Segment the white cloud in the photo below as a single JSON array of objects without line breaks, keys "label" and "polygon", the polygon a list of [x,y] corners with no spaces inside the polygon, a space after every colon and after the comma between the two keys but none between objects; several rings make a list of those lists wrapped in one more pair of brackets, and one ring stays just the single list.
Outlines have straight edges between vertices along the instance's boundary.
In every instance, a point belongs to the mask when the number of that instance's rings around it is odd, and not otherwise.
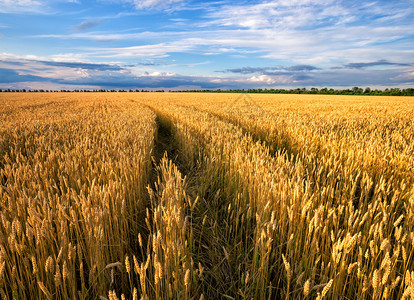
[{"label": "white cloud", "polygon": [[257,76],[253,76],[248,79],[248,81],[256,83],[260,83],[273,84],[277,82],[275,78],[271,76],[267,75],[259,75]]},{"label": "white cloud", "polygon": [[289,29],[304,26],[315,25],[323,22],[326,18],[336,16],[335,21],[338,22],[349,15],[348,9],[344,7],[337,7],[334,0],[320,0],[298,1],[300,0],[290,1],[279,0],[277,1],[269,1],[248,5],[226,5],[217,10],[210,12],[208,16],[212,19],[211,24],[226,26],[234,26],[255,29],[262,28]]},{"label": "white cloud", "polygon": [[182,2],[182,0],[134,0],[132,1],[136,8],[140,9],[153,8],[163,8]]},{"label": "white cloud", "polygon": [[76,53],[64,53],[60,54],[56,54],[51,56],[51,60],[53,61],[60,62],[85,62],[85,63],[89,62],[89,61],[85,59],[85,55],[84,54]]},{"label": "white cloud", "polygon": [[161,9],[174,10],[183,8],[181,4],[185,1],[183,0],[98,0],[105,3],[106,2],[124,3],[130,5],[134,7],[138,10],[146,10],[151,9],[149,10],[156,9],[154,10]]},{"label": "white cloud", "polygon": [[[315,65],[327,71],[319,70],[307,78],[286,75],[258,74],[238,77],[212,78],[210,82],[224,84],[231,82],[249,85],[300,84],[305,82],[311,85],[319,81],[324,80],[338,86],[342,77],[344,83],[353,83],[354,78],[359,78],[363,83],[372,78],[373,82],[412,82],[412,71],[401,68],[390,71],[389,77],[384,71],[380,74],[389,81],[383,81],[371,70],[360,70],[346,71],[331,68],[359,62],[372,62],[386,60],[396,63],[411,63],[414,55],[410,33],[414,31],[414,23],[408,19],[414,12],[414,8],[409,6],[402,8],[402,2],[396,1],[394,5],[386,2],[371,2],[361,5],[355,0],[346,1],[322,0],[277,0],[273,1],[244,1],[239,4],[230,4],[226,1],[202,4],[196,4],[189,2],[191,7],[205,5],[205,9],[197,11],[192,26],[181,31],[155,25],[153,31],[146,31],[142,28],[130,28],[119,31],[88,31],[108,17],[100,17],[93,19],[86,18],[67,34],[42,34],[31,38],[50,38],[51,45],[54,39],[73,39],[70,46],[76,53],[68,53],[56,54],[45,58],[34,56],[19,57],[23,60],[36,60],[74,63],[101,60],[130,61],[130,58],[147,59],[156,59],[170,56],[174,59],[174,53],[180,53],[200,55],[216,55],[220,62],[228,58],[245,55],[249,65],[254,66],[255,62],[286,65],[305,64]],[[137,64],[114,72],[121,79],[125,76],[165,79],[171,79],[184,70],[189,74],[195,73],[194,68],[198,63],[184,64],[179,60],[175,65],[163,66],[158,69]],[[44,64],[40,71],[36,71],[35,63],[26,61],[25,66],[29,71],[26,75],[53,78],[95,78],[100,71],[84,68],[64,67],[60,65]],[[182,9],[186,1],[180,0],[99,0],[103,2],[122,3],[129,8],[129,12],[116,14],[120,18],[132,14],[143,15],[142,10],[164,9],[169,10]],[[44,11],[53,4],[52,0],[0,0],[0,11],[5,10],[9,12]],[[175,14],[173,19],[170,14],[166,19],[176,22],[186,21],[181,14]],[[89,42],[123,41],[107,46]],[[2,54],[0,59],[13,59],[13,55]],[[54,0],[56,1],[76,2],[76,0]],[[78,47],[79,44],[90,46]],[[125,21],[125,26],[131,25]],[[357,77],[361,74],[366,77]]]},{"label": "white cloud", "polygon": [[2,52],[4,53],[0,53],[0,61],[6,62],[9,61],[18,61],[22,62],[31,61],[39,61],[62,62],[70,62],[89,63],[89,61],[85,59],[85,58],[83,54],[73,53],[59,54],[53,55],[50,57],[43,57],[35,55],[25,55],[23,56],[17,55],[10,53]]},{"label": "white cloud", "polygon": [[0,12],[3,13],[7,13],[28,12],[32,12],[37,11],[44,5],[44,1],[30,0],[0,0]]},{"label": "white cloud", "polygon": [[[85,55],[89,56],[126,58],[131,57],[165,57],[174,52],[189,52],[207,55],[224,54],[234,55],[260,53],[261,58],[274,59],[295,63],[321,64],[322,67],[332,67],[339,63],[360,60],[361,56],[368,61],[386,59],[395,60],[387,56],[398,57],[403,61],[411,60],[413,53],[412,47],[404,44],[409,32],[414,32],[414,23],[395,19],[389,21],[389,9],[386,4],[370,3],[361,5],[339,2],[332,0],[309,0],[303,1],[277,0],[245,5],[230,5],[208,6],[206,15],[193,25],[196,30],[185,31],[123,32],[80,32],[64,35],[42,35],[37,37],[72,39],[84,39],[102,42],[121,40],[130,41],[145,40],[147,44],[136,46],[109,48],[101,47],[82,49],[88,51]],[[179,4],[180,0],[121,0],[140,8],[165,7],[172,4]],[[408,16],[410,12],[414,13],[413,9],[409,7],[402,8],[396,5],[393,14]]]},{"label": "white cloud", "polygon": [[168,38],[178,38],[183,34],[180,32],[151,32],[147,31],[132,33],[119,33],[99,31],[93,32],[79,32],[68,34],[50,34],[36,35],[31,38],[47,38],[70,39],[83,39],[95,41],[105,41],[128,40],[135,40],[144,39],[148,40],[152,39],[156,40]]},{"label": "white cloud", "polygon": [[[261,57],[297,62],[316,61],[332,65],[336,60],[341,59],[340,53],[346,51],[356,53],[346,59],[353,60],[358,59],[360,51],[369,48],[372,58],[385,49],[394,48],[390,51],[396,56],[402,55],[401,59],[407,61],[412,53],[408,48],[401,45],[402,41],[394,42],[408,36],[408,32],[414,32],[414,23],[407,20],[394,18],[389,14],[404,16],[414,13],[414,9],[403,5],[393,5],[392,9],[383,3],[369,3],[365,5],[351,2],[346,3],[329,0],[318,0],[298,1],[277,0],[247,5],[227,5],[208,13],[210,20],[199,27],[218,26],[226,28],[228,32],[216,30],[215,33],[208,33],[204,35],[206,39],[214,40],[219,44],[226,47],[246,47],[260,49],[268,53]],[[389,43],[393,42],[392,46],[383,47],[382,43]],[[376,59],[388,58],[384,56]],[[329,58],[326,54],[332,54]]]},{"label": "white cloud", "polygon": [[50,12],[50,6],[55,2],[61,2],[78,3],[78,0],[53,0],[55,1],[49,0],[0,0],[0,13],[28,13],[45,14]]},{"label": "white cloud", "polygon": [[168,77],[175,76],[178,74],[171,72],[167,72],[156,71],[149,73],[150,72],[146,72],[142,74],[137,75],[139,76],[146,77]]},{"label": "white cloud", "polygon": [[410,67],[412,68],[407,68],[405,72],[400,72],[402,73],[397,75],[397,76],[389,78],[393,81],[400,82],[404,82],[413,83],[414,81],[414,68]]},{"label": "white cloud", "polygon": [[113,57],[117,58],[140,57],[165,57],[174,52],[197,53],[208,55],[230,54],[234,55],[247,54],[259,54],[262,58],[282,60],[293,63],[318,64],[324,67],[330,67],[342,62],[371,61],[386,59],[393,61],[411,62],[414,51],[409,45],[410,41],[402,40],[383,47],[381,44],[401,38],[405,32],[414,32],[414,25],[382,27],[373,28],[361,25],[354,26],[330,27],[319,30],[304,30],[286,29],[278,31],[270,28],[256,29],[217,29],[190,31],[121,33],[99,32],[77,33],[65,35],[44,35],[40,37],[71,39],[87,39],[95,41],[118,40],[130,41],[143,39],[147,41],[146,45],[110,48],[106,47],[98,47],[82,49],[85,57]]},{"label": "white cloud", "polygon": [[20,6],[25,6],[38,5],[42,2],[40,2],[36,0],[1,0],[0,3],[3,6],[13,6],[11,5]]},{"label": "white cloud", "polygon": [[91,56],[111,58],[132,58],[136,57],[149,58],[160,58],[169,56],[169,53],[176,52],[187,52],[193,50],[193,45],[185,42],[185,40],[178,41],[169,43],[163,43],[147,45],[139,46],[111,48],[89,48],[89,55]]},{"label": "white cloud", "polygon": [[297,83],[293,76],[289,75],[275,75],[277,76],[269,75],[256,75],[258,76],[254,76],[247,78],[240,78],[235,81],[247,84],[253,84],[257,86],[281,85],[293,84]]}]

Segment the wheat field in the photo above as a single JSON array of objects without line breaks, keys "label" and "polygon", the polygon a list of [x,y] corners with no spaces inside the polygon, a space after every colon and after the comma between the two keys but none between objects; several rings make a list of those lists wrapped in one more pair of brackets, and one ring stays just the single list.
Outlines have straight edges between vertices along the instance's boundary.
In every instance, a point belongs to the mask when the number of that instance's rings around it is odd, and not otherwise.
[{"label": "wheat field", "polygon": [[414,97],[333,96],[329,95],[254,95],[191,93],[1,93],[0,101],[0,296],[4,299],[347,299],[414,299]]}]

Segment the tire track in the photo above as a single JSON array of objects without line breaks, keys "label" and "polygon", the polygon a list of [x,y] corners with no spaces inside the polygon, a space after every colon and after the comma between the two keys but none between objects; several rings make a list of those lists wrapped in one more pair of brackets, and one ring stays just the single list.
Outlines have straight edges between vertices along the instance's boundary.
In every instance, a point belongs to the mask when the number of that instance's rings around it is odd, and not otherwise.
[{"label": "tire track", "polygon": [[[204,295],[207,299],[236,298],[241,295],[237,294],[238,287],[234,286],[239,280],[235,278],[235,273],[231,266],[229,255],[234,247],[226,232],[228,217],[225,212],[230,199],[225,199],[224,186],[212,184],[212,173],[208,175],[204,159],[200,153],[193,153],[196,158],[190,156],[181,149],[178,139],[179,130],[172,119],[158,111],[153,109],[157,116],[157,123],[158,127],[155,146],[153,166],[154,170],[165,154],[177,167],[186,180],[186,192],[193,201],[197,199],[193,210],[188,215],[191,226],[190,230],[193,242],[192,250],[194,265],[204,269],[197,296]],[[159,174],[155,171],[152,183]],[[200,145],[204,142],[199,140]]]}]

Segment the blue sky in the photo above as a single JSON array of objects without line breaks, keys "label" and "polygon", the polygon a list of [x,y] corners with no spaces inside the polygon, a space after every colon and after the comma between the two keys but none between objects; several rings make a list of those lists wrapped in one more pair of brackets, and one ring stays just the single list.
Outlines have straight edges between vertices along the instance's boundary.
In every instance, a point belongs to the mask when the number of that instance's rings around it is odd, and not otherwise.
[{"label": "blue sky", "polygon": [[355,86],[377,88],[396,87],[405,88],[414,86],[414,0],[374,1],[355,0],[345,1],[321,0],[225,1],[156,0],[0,0],[0,88],[59,89],[95,88],[150,89],[178,90],[183,89],[274,88],[319,87],[347,88]]}]

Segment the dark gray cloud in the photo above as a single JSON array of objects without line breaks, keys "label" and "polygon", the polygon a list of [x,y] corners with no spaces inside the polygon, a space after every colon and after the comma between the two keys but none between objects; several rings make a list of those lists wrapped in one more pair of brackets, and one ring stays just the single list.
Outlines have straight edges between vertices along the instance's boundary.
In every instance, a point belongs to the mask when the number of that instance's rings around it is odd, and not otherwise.
[{"label": "dark gray cloud", "polygon": [[[201,89],[235,89],[233,88],[243,89],[264,87],[268,88],[273,87],[294,86],[298,87],[309,86],[347,87],[358,86],[384,86],[389,87],[401,85],[414,85],[414,78],[410,72],[402,73],[398,70],[369,70],[345,69],[343,70],[323,70],[316,72],[281,72],[275,76],[275,83],[270,84],[248,81],[240,81],[240,76],[226,78],[221,82],[217,82],[212,77],[175,75],[169,76],[135,76],[130,74],[120,73],[113,73],[106,75],[98,75],[84,78],[80,78],[74,81],[60,81],[63,83],[77,85],[88,85],[101,86],[105,88],[159,88],[161,87],[169,89],[180,86],[197,86]],[[281,76],[281,82],[277,77]]]},{"label": "dark gray cloud", "polygon": [[104,71],[119,71],[124,70],[124,68],[120,66],[116,65],[105,64],[99,63],[88,63],[68,62],[64,62],[44,61],[35,61],[41,63],[48,66],[64,67],[73,68],[79,68],[91,70]]},{"label": "dark gray cloud", "polygon": [[[377,70],[367,69],[363,70],[357,69],[345,69],[339,70],[325,70],[320,72],[312,73],[310,78],[302,78],[302,80],[297,79],[298,81],[295,85],[302,86],[316,86],[339,87],[366,86],[378,86],[389,87],[405,85],[406,86],[410,86],[414,85],[414,77],[409,71],[403,72],[400,70]],[[305,73],[306,75],[310,73]]]},{"label": "dark gray cloud", "polygon": [[59,62],[53,61],[35,60],[31,60],[25,59],[17,61],[9,60],[0,60],[1,63],[5,63],[10,65],[19,66],[24,66],[29,63],[33,63],[40,64],[35,68],[40,69],[44,66],[62,67],[80,69],[78,68],[84,69],[100,71],[121,71],[126,69],[118,65],[114,65],[102,63],[92,63],[70,62]]},{"label": "dark gray cloud", "polygon": [[311,76],[307,74],[302,73],[300,74],[301,73],[293,75],[292,79],[300,83],[301,82],[308,80],[310,80],[314,78],[314,76]]},{"label": "dark gray cloud", "polygon": [[84,31],[86,31],[101,24],[103,22],[100,20],[86,20],[88,21],[84,21],[79,24],[75,26],[74,27],[75,30],[79,32]]},{"label": "dark gray cloud", "polygon": [[[403,67],[383,69],[359,68],[355,67],[331,69],[322,69],[309,65],[295,65],[288,67],[277,66],[273,67],[246,67],[235,69],[230,69],[220,72],[234,73],[234,76],[224,76],[217,77],[192,75],[188,76],[156,72],[139,75],[134,75],[130,68],[140,65],[157,65],[157,62],[145,62],[128,65],[118,65],[102,63],[59,62],[27,59],[15,60],[0,60],[2,68],[0,68],[0,83],[4,87],[14,87],[25,88],[30,87],[30,82],[48,82],[55,86],[80,88],[98,87],[109,89],[177,89],[184,86],[189,86],[200,89],[236,89],[292,87],[326,87],[379,86],[391,87],[396,86],[414,86],[414,75],[412,75],[412,68]],[[55,68],[71,75],[56,77]],[[85,72],[84,76],[76,76],[79,68],[90,72]],[[374,64],[388,65],[393,64],[387,61],[378,61]],[[372,67],[373,63],[363,63],[366,64]],[[19,75],[23,73],[32,75]],[[8,70],[7,65],[12,67]]]},{"label": "dark gray cloud", "polygon": [[[248,74],[256,74],[258,73],[266,75],[286,75],[291,74],[294,72],[307,72],[316,70],[320,70],[321,69],[311,65],[292,65],[294,66],[286,67],[279,66],[277,67],[245,67],[232,69],[228,69],[221,71],[216,71],[219,72],[227,73]],[[291,73],[288,72],[293,72]]]},{"label": "dark gray cloud", "polygon": [[202,77],[194,76],[184,76],[180,75],[168,76],[141,76],[137,77],[132,75],[124,74],[114,74],[110,75],[103,75],[84,78],[80,78],[76,80],[68,81],[58,81],[62,83],[74,85],[88,85],[99,86],[106,89],[119,88],[129,89],[140,88],[171,88],[188,85],[194,86],[198,86],[202,89],[214,89],[221,88],[222,84],[210,82]]},{"label": "dark gray cloud", "polygon": [[159,66],[164,64],[166,63],[154,62],[140,62],[142,63],[129,64],[125,65],[125,67],[129,67],[144,66]]},{"label": "dark gray cloud", "polygon": [[165,88],[170,89],[181,86],[186,86],[190,85],[202,89],[212,89],[223,88],[222,84],[211,82],[200,76],[184,76],[180,75],[168,76],[135,76],[127,73],[113,72],[107,72],[97,73],[89,77],[80,77],[74,80],[73,79],[69,80],[64,78],[50,78],[31,75],[19,75],[17,70],[0,68],[0,83],[8,84],[12,87],[13,83],[26,82],[49,82],[54,84],[58,84],[66,86],[73,86],[78,89],[81,86],[98,86],[107,89],[116,89],[120,88],[124,89],[147,88],[157,89],[158,88]]},{"label": "dark gray cloud", "polygon": [[145,66],[158,66],[163,64],[156,62],[146,62],[144,63],[139,63],[136,65]]},{"label": "dark gray cloud", "polygon": [[25,61],[24,60],[22,61],[16,61],[4,60],[0,59],[0,63],[5,63],[10,64],[16,66],[23,66],[25,65]]},{"label": "dark gray cloud", "polygon": [[398,63],[390,62],[386,60],[377,60],[379,61],[371,62],[363,62],[349,63],[344,65],[344,68],[357,69],[361,69],[370,67],[381,66],[410,66],[410,64],[402,63]]},{"label": "dark gray cloud", "polygon": [[216,71],[219,72],[228,73],[247,74],[262,73],[269,70],[273,69],[274,68],[264,67],[244,67],[240,68],[228,69],[221,71]]},{"label": "dark gray cloud", "polygon": [[47,81],[48,79],[42,77],[30,75],[20,75],[17,70],[10,69],[0,68],[0,83],[12,83],[17,82],[38,81]]},{"label": "dark gray cloud", "polygon": [[284,68],[282,68],[288,71],[299,72],[303,71],[307,71],[320,70],[320,68],[310,65],[295,65],[290,67]]}]

